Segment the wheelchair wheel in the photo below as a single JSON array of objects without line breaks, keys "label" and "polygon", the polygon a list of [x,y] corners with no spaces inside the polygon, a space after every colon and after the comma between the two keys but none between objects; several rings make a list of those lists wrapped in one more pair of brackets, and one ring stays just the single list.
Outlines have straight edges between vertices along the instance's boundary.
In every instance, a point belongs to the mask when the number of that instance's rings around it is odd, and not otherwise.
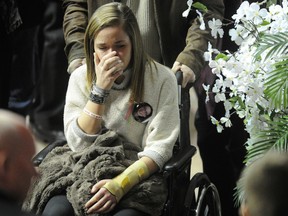
[{"label": "wheelchair wheel", "polygon": [[221,216],[221,205],[219,195],[217,189],[214,184],[210,181],[206,174],[202,173],[196,173],[190,181],[189,187],[186,194],[185,199],[184,205],[185,209],[185,216]]}]

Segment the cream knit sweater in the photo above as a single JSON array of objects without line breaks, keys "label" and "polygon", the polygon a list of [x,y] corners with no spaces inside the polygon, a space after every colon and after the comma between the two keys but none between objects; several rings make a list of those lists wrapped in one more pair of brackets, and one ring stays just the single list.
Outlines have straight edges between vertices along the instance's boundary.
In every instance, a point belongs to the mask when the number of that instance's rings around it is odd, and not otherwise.
[{"label": "cream knit sweater", "polygon": [[[177,84],[175,76],[169,68],[155,62],[155,67],[152,63],[152,67],[146,66],[144,86],[144,93],[143,102],[149,103],[153,109],[152,117],[146,124],[135,121],[132,115],[125,119],[129,107],[130,89],[119,90],[111,89],[110,94],[105,102],[105,112],[103,116],[103,126],[111,130],[115,131],[126,140],[140,146],[144,150],[137,155],[140,157],[146,156],[154,160],[161,170],[165,162],[171,159],[173,147],[179,133],[179,118],[178,99]],[[77,123],[77,119],[89,99],[90,90],[86,87],[86,64],[76,70],[71,74],[66,95],[66,101],[64,113],[64,121],[65,133],[68,144],[73,151],[81,151],[94,142],[98,135],[85,134],[79,127]]]}]

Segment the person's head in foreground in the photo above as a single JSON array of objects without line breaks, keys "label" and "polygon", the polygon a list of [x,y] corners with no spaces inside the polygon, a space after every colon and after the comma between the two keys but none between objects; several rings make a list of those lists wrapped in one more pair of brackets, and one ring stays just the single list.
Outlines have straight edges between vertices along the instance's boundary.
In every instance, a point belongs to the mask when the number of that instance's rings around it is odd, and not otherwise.
[{"label": "person's head in foreground", "polygon": [[288,153],[282,153],[270,152],[266,154],[266,155],[252,163],[250,166],[246,167],[242,175],[244,194],[244,200],[241,207],[240,212],[242,216],[284,216],[288,215],[288,207],[287,203],[288,197]]},{"label": "person's head in foreground", "polygon": [[36,171],[33,164],[31,160],[35,153],[35,144],[32,136],[29,130],[25,124],[25,119],[21,116],[12,112],[6,110],[0,109],[0,188],[1,196],[4,195],[8,198],[16,202],[21,203],[25,198],[29,189],[32,177],[36,175]]}]

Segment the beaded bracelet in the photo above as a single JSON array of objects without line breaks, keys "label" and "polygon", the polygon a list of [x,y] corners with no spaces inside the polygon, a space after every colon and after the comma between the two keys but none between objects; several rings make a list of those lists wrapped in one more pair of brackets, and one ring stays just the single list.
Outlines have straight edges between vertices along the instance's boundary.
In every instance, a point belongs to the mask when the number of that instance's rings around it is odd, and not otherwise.
[{"label": "beaded bracelet", "polygon": [[105,101],[106,97],[110,96],[109,95],[109,90],[105,90],[96,86],[96,84],[94,83],[91,88],[91,92],[89,97],[92,102],[99,104],[103,104]]},{"label": "beaded bracelet", "polygon": [[94,95],[91,91],[89,98],[91,101],[97,104],[102,104],[106,101],[105,100],[106,97],[95,94]]},{"label": "beaded bracelet", "polygon": [[103,117],[92,112],[85,108],[83,110],[84,113],[95,119],[101,120],[102,118]]},{"label": "beaded bracelet", "polygon": [[97,86],[95,85],[97,84],[93,84],[91,89],[91,93],[95,94],[93,95],[98,95],[104,97],[108,97],[110,92],[111,91],[100,88]]}]

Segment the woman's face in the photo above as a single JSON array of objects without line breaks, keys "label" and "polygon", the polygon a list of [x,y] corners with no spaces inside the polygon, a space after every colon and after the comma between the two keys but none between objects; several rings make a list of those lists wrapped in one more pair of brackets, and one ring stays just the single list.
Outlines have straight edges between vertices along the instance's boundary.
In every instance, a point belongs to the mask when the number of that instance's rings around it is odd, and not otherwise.
[{"label": "woman's face", "polygon": [[101,30],[96,36],[94,42],[94,50],[96,55],[96,59],[97,57],[99,61],[103,58],[102,57],[109,53],[113,51],[115,51],[117,56],[120,58],[124,65],[124,70],[127,68],[130,62],[132,53],[132,45],[129,37],[122,27],[118,26],[113,26],[115,27],[108,27]]}]

